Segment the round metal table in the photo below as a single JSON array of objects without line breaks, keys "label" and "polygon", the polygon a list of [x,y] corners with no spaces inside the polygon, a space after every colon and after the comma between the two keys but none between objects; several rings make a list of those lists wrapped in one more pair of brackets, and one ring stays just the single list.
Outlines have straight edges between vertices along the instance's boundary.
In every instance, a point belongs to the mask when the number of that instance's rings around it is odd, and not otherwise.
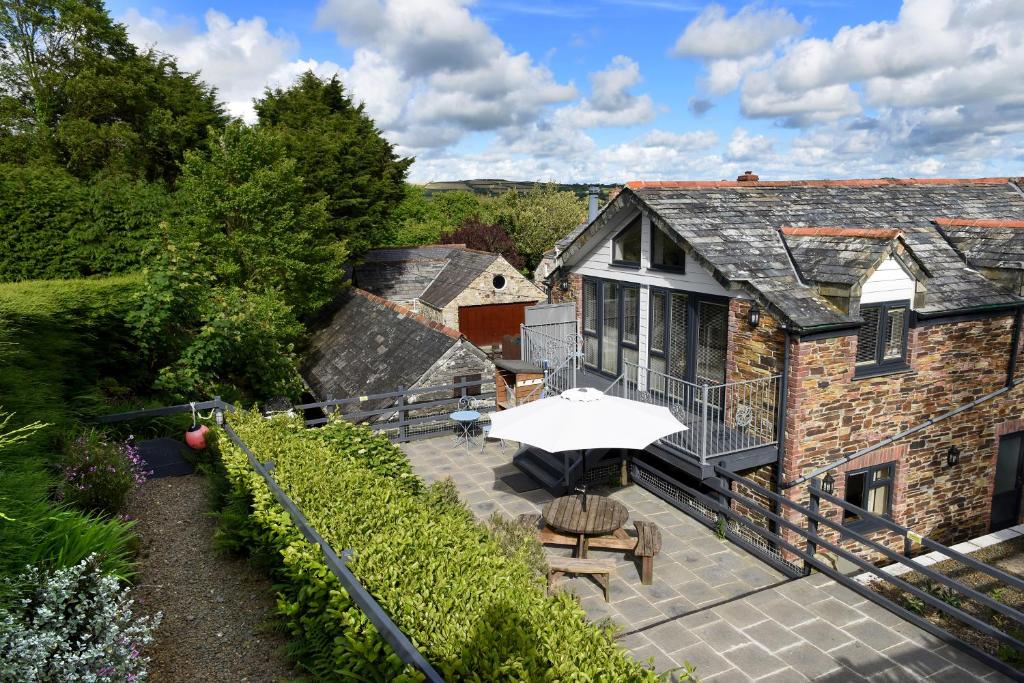
[{"label": "round metal table", "polygon": [[460,430],[455,441],[454,447],[457,447],[461,444],[465,442],[468,453],[469,446],[472,442],[471,432],[482,415],[478,411],[472,410],[460,410],[450,414],[450,418],[455,422]]},{"label": "round metal table", "polygon": [[620,503],[604,496],[590,494],[586,496],[586,505],[584,510],[583,495],[573,495],[557,498],[544,505],[542,512],[545,523],[555,529],[578,536],[577,556],[585,559],[588,548],[587,536],[608,534],[622,527],[629,518],[628,510]]}]

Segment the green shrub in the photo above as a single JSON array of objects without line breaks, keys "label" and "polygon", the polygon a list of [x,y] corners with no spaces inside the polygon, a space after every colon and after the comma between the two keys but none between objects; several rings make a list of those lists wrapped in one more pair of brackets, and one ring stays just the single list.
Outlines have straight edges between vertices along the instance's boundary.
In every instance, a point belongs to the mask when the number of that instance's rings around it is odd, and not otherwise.
[{"label": "green shrub", "polygon": [[113,443],[100,431],[92,429],[83,432],[70,441],[67,447],[59,498],[83,510],[112,516],[120,512],[130,491],[145,482],[151,471],[147,471],[135,445],[131,442]]},{"label": "green shrub", "polygon": [[[447,680],[628,681],[657,679],[654,672],[633,661],[614,644],[611,630],[586,623],[584,612],[569,594],[546,595],[544,583],[520,557],[509,557],[486,529],[444,502],[446,496],[412,485],[400,452],[365,429],[335,422],[322,430],[305,430],[298,419],[279,417],[267,421],[254,412],[231,415],[232,424],[260,459],[274,461],[273,476],[335,550],[355,549],[349,567],[403,631]],[[237,495],[247,497],[251,511],[246,528],[237,531],[251,543],[278,556],[278,609],[296,643],[294,655],[316,676],[330,680],[407,680],[419,677],[404,666],[327,570],[318,548],[306,542],[241,452],[224,437],[213,439]]]}]

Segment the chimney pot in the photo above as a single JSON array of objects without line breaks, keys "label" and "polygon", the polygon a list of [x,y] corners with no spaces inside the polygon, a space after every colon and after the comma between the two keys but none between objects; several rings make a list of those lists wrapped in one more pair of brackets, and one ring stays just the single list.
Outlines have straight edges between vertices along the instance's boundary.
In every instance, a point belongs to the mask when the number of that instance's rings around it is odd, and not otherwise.
[{"label": "chimney pot", "polygon": [[755,174],[752,171],[748,170],[742,174],[737,177],[737,181],[742,182],[751,182],[759,180],[759,176]]},{"label": "chimney pot", "polygon": [[588,223],[593,221],[596,217],[598,213],[598,198],[600,190],[599,186],[590,186],[588,189]]}]

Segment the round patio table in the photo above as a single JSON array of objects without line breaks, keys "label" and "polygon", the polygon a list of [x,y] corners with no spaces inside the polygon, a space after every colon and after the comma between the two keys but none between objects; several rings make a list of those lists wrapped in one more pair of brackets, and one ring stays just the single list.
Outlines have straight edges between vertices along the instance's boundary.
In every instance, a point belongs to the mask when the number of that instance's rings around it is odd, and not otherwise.
[{"label": "round patio table", "polygon": [[465,443],[468,452],[469,446],[472,442],[471,432],[482,414],[477,411],[468,409],[454,412],[450,414],[450,418],[455,422],[460,430],[455,441],[454,447],[458,447],[460,444]]},{"label": "round patio table", "polygon": [[620,503],[604,496],[590,494],[586,496],[586,505],[584,510],[583,495],[571,495],[557,498],[547,503],[541,511],[546,524],[556,529],[578,537],[577,556],[585,559],[588,548],[588,536],[608,534],[622,527],[629,518],[628,510]]}]

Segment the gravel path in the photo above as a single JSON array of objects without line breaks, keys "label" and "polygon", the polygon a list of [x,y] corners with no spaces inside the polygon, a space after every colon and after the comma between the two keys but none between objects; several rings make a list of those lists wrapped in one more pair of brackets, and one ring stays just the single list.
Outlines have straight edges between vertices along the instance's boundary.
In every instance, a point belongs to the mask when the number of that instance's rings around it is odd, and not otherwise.
[{"label": "gravel path", "polygon": [[147,654],[151,657],[150,680],[155,683],[187,681],[273,682],[298,678],[280,652],[287,640],[266,627],[275,604],[269,580],[244,560],[223,555],[212,546],[216,523],[208,514],[207,479],[195,475],[150,480],[132,496],[127,513],[139,521],[135,528],[141,539],[141,573],[134,593],[147,612],[163,611],[163,621]]}]

